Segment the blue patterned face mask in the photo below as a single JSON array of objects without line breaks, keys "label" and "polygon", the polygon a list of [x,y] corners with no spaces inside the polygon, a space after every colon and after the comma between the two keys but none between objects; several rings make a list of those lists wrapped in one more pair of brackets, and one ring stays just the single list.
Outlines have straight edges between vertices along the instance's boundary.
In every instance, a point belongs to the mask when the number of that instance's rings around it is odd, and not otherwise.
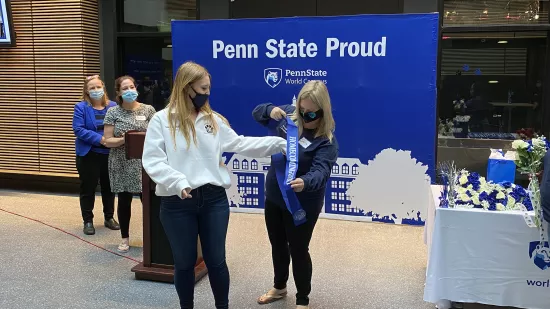
[{"label": "blue patterned face mask", "polygon": [[102,98],[103,98],[104,94],[104,90],[102,89],[98,89],[96,90],[91,90],[89,91],[89,95],[91,99],[98,100]]},{"label": "blue patterned face mask", "polygon": [[132,89],[128,90],[126,90],[121,96],[124,102],[130,103],[134,102],[137,98],[138,97],[138,93],[136,90]]}]

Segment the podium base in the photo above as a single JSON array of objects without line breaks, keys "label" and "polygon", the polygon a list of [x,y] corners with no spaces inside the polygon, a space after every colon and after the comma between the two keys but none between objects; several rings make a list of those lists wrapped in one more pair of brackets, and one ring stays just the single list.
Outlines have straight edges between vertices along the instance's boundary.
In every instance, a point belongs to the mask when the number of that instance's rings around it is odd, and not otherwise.
[{"label": "podium base", "polygon": [[[144,266],[144,264],[140,263],[132,268],[131,271],[135,273],[135,278],[138,280],[144,280],[161,282],[172,283],[174,282],[174,271],[173,267],[169,266],[159,265],[153,265],[149,267]],[[195,266],[195,283],[204,277],[207,273],[207,269],[203,260],[201,258]]]}]

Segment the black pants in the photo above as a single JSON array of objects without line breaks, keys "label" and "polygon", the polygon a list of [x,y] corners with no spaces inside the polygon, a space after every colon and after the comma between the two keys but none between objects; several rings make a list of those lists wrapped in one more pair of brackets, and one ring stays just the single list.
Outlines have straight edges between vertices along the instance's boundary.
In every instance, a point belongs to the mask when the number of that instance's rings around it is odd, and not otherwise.
[{"label": "black pants", "polygon": [[[133,198],[135,194],[127,192],[119,192],[118,195],[118,201],[117,214],[119,221],[121,234],[122,238],[129,238],[129,229],[131,214],[131,206]],[[142,193],[139,194],[141,201],[142,199]]]},{"label": "black pants", "polygon": [[287,210],[276,204],[266,200],[265,205],[265,219],[268,233],[272,248],[272,255],[274,270],[274,288],[278,289],[282,289],[286,288],[289,275],[289,269],[291,258],[293,263],[293,273],[297,290],[296,299],[296,304],[305,306],[309,305],[309,295],[311,291],[312,263],[309,251],[309,244],[320,212],[315,211],[311,212],[306,209],[307,217],[307,222],[299,226],[295,226],[292,216]]},{"label": "black pants", "polygon": [[108,170],[108,154],[102,154],[90,152],[84,156],[76,156],[76,165],[80,181],[80,205],[84,223],[93,222],[94,217],[93,212],[95,200],[95,191],[99,180],[101,188],[101,192],[103,207],[104,218],[107,220],[113,218],[114,212],[114,206],[115,194],[111,192]]}]

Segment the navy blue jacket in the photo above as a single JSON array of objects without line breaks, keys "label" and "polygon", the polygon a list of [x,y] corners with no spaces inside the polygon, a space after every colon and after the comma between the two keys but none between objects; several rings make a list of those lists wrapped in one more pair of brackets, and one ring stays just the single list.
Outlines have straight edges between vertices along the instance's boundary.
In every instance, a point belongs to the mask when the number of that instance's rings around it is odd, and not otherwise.
[{"label": "navy blue jacket", "polygon": [[[304,181],[304,191],[296,193],[298,199],[306,212],[311,211],[317,212],[321,211],[325,195],[326,185],[331,175],[332,167],[337,160],[339,149],[335,135],[331,142],[325,137],[315,137],[313,130],[304,129],[301,137],[306,138],[311,144],[306,148],[299,146],[299,159],[296,177],[301,177]],[[271,165],[266,178],[266,199],[286,209],[286,207],[279,187],[277,182],[276,175],[273,165]],[[271,119],[270,114],[275,106],[270,103],[258,105],[254,110],[253,115],[254,119],[265,127],[267,127]],[[286,120],[283,119],[277,123],[276,131],[280,137],[286,138]],[[289,115],[294,112],[295,107],[291,105],[278,106]]]},{"label": "navy blue jacket", "polygon": [[[84,156],[91,150],[92,146],[100,146],[102,135],[97,132],[97,127],[93,108],[87,101],[83,101],[75,105],[72,124],[74,133],[76,137],[75,144],[76,156]],[[106,108],[108,109],[117,105],[114,101],[110,101]]]},{"label": "navy blue jacket", "polygon": [[542,180],[540,188],[541,198],[541,204],[543,211],[545,221],[550,222],[550,151],[546,153],[543,162],[543,168],[544,168]]}]

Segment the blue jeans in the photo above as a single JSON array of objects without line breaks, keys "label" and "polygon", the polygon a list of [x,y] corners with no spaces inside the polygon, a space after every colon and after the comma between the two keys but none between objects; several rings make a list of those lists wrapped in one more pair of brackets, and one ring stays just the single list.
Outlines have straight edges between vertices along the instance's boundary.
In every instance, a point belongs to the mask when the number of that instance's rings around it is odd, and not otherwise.
[{"label": "blue jeans", "polygon": [[161,201],[160,219],[172,249],[175,269],[175,285],[182,309],[193,309],[194,289],[195,282],[194,269],[197,258],[197,239],[200,235],[203,256],[208,272],[211,287],[215,301],[216,309],[227,309],[230,280],[226,259],[225,247],[227,230],[229,219],[229,205],[225,188],[211,185],[206,185],[191,191],[192,198],[182,200],[179,196],[163,197]]}]

